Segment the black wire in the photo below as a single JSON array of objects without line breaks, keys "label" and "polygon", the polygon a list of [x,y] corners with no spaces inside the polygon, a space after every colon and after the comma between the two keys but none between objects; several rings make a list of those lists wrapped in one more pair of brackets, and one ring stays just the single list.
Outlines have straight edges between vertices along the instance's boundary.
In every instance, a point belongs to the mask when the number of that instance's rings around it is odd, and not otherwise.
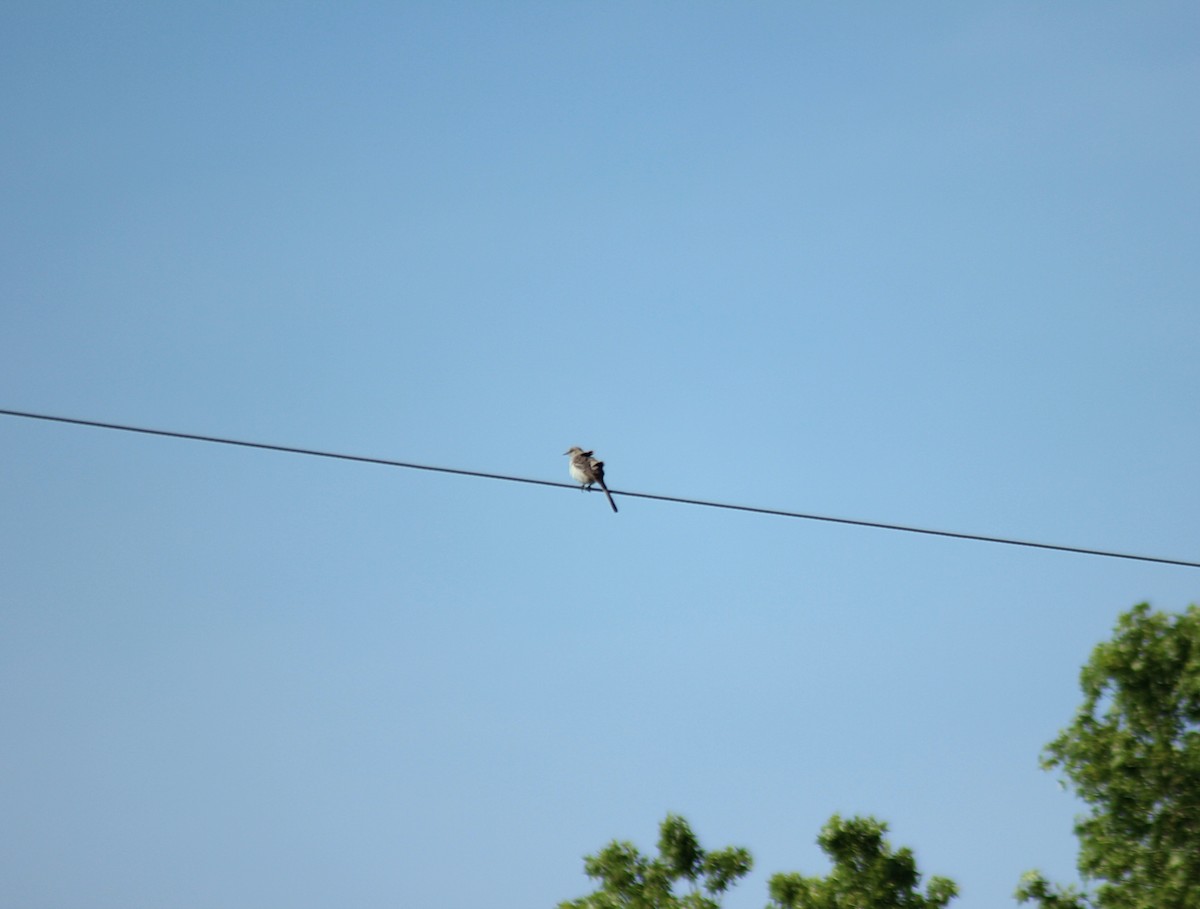
[{"label": "black wire", "polygon": [[[1200,568],[1200,562],[1006,538],[857,519],[844,518],[654,494],[614,490],[612,494],[658,501],[870,528],[1095,556],[1196,568]],[[395,460],[235,439],[4,409],[0,409],[0,415],[194,441],[394,467],[561,488],[578,489],[574,484],[469,470],[419,464]]]}]

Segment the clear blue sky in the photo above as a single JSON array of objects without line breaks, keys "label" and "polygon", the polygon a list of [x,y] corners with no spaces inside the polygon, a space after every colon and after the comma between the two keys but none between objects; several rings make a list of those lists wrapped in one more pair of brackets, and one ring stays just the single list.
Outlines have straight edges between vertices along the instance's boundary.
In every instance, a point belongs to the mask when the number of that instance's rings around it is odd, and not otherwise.
[{"label": "clear blue sky", "polygon": [[[565,481],[567,446],[595,448],[614,488],[1196,560],[1200,555],[1200,92],[1200,13],[1194,3],[38,3],[0,8],[0,407]],[[2,418],[0,488],[0,907],[228,909],[427,906],[531,909],[587,892],[581,858],[616,836],[651,848],[665,812],[686,815],[709,846],[747,845],[758,864],[726,906],[760,909],[771,872],[828,870],[813,840],[831,813],[877,815],[927,872],[959,881],[958,909],[1003,907],[1025,868],[1074,877],[1073,799],[1036,765],[1040,748],[1072,717],[1078,669],[1121,611],[1144,599],[1173,612],[1200,598],[1200,571],[619,498],[614,516],[599,495]]]}]

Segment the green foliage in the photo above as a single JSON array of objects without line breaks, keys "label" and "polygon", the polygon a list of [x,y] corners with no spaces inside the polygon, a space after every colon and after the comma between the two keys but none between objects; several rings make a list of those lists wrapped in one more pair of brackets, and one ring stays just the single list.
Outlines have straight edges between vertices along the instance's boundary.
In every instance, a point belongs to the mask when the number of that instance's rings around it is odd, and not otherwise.
[{"label": "green foliage", "polygon": [[1019,902],[1035,901],[1044,909],[1089,909],[1090,903],[1083,894],[1072,888],[1062,888],[1052,884],[1037,872],[1027,872],[1022,878],[1015,895]]},{"label": "green foliage", "polygon": [[835,865],[827,878],[805,877],[797,873],[782,873],[772,876],[769,883],[770,909],[943,909],[957,894],[957,886],[948,878],[932,877],[924,895],[918,890],[921,878],[910,848],[893,851],[885,836],[888,825],[872,818],[852,818],[846,821],[835,814],[822,830],[817,842]]},{"label": "green foliage", "polygon": [[1039,902],[1044,909],[1075,909],[1090,904],[1102,909],[1195,909],[1200,906],[1200,609],[1193,605],[1182,616],[1151,612],[1145,603],[1120,616],[1113,640],[1098,645],[1080,674],[1084,700],[1071,725],[1047,746],[1042,763],[1046,769],[1058,767],[1090,810],[1074,827],[1080,843],[1079,868],[1084,878],[1099,882],[1090,901],[1071,891],[1054,890],[1036,873],[1027,874],[1017,892],[1018,899]]},{"label": "green foliage", "polygon": [[[585,871],[589,877],[600,882],[600,887],[593,893],[576,900],[559,903],[559,909],[718,909],[719,903],[715,898],[750,871],[753,859],[745,848],[735,847],[709,852],[704,850],[685,819],[669,813],[661,824],[657,858],[651,859],[641,855],[631,843],[614,841],[596,854],[585,857]],[[682,887],[687,889],[683,894],[675,893]]]}]

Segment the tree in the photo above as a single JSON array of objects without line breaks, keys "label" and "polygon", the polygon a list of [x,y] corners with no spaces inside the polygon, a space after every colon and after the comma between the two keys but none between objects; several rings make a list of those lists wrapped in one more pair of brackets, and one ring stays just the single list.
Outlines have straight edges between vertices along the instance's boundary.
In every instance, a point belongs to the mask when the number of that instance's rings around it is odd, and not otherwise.
[{"label": "tree", "polygon": [[932,877],[924,895],[918,890],[921,878],[910,848],[893,851],[886,838],[887,824],[871,818],[854,818],[844,820],[835,814],[823,828],[817,840],[820,847],[833,861],[834,866],[827,878],[805,877],[798,873],[774,874],[769,881],[770,909],[943,909],[957,894],[957,886],[952,880],[942,877]]},{"label": "tree", "polygon": [[[602,882],[598,890],[579,899],[560,903],[558,909],[719,909],[717,897],[750,871],[752,864],[750,852],[737,846],[711,852],[704,850],[685,819],[669,813],[661,824],[657,858],[651,859],[641,855],[631,843],[614,841],[596,854],[585,857],[585,872],[590,878]],[[678,887],[685,887],[687,892],[676,894]]]},{"label": "tree", "polygon": [[1091,895],[1055,887],[1036,872],[1027,873],[1017,891],[1018,900],[1038,902],[1044,909],[1195,909],[1200,906],[1200,609],[1193,605],[1181,616],[1152,612],[1146,603],[1120,616],[1113,639],[1096,647],[1080,675],[1084,700],[1071,725],[1047,746],[1042,759],[1044,769],[1059,768],[1090,811],[1074,825],[1080,845],[1078,867],[1085,880],[1098,882]]}]

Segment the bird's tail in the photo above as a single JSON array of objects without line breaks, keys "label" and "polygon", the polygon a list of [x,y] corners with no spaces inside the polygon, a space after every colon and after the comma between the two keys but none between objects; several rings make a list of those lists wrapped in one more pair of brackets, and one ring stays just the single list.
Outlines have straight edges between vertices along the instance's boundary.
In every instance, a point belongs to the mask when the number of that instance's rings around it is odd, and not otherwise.
[{"label": "bird's tail", "polygon": [[617,507],[603,480],[600,480],[599,483],[614,513],[618,512]]}]

